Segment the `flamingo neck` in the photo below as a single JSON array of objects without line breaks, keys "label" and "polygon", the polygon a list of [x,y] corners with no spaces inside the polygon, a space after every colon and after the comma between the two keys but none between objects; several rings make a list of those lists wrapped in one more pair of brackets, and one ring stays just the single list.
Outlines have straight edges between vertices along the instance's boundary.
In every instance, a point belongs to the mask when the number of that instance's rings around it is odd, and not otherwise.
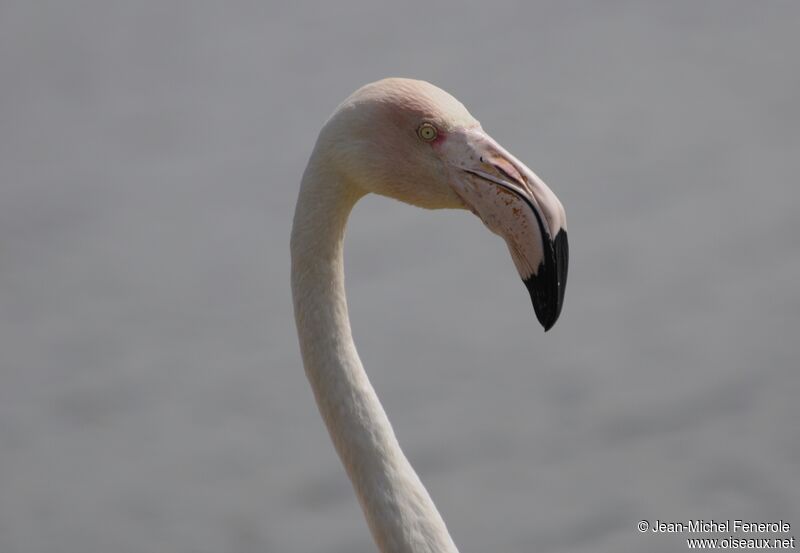
[{"label": "flamingo neck", "polygon": [[457,549],[428,493],[401,450],[386,414],[362,366],[352,338],[345,293],[343,263],[343,240],[347,219],[352,208],[363,193],[328,171],[315,152],[304,175],[295,212],[291,243],[292,268],[291,275],[295,316],[303,361],[319,410],[356,493],[374,539],[382,553],[457,553]]}]

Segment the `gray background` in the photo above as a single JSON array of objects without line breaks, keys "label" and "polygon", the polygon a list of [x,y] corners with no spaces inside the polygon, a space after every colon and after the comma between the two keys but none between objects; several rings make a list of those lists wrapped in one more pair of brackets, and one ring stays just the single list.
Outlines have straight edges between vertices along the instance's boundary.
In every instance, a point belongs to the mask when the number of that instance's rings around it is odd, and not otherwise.
[{"label": "gray background", "polygon": [[502,242],[466,212],[426,212],[382,198],[367,198],[356,207],[349,229],[346,258],[351,315],[362,358],[409,456],[422,475],[462,551],[684,551],[684,536],[639,535],[638,519],[786,519],[800,535],[800,349],[800,249],[798,213],[800,161],[800,3],[787,1],[363,3],[2,1],[0,7],[0,545],[2,553],[296,552],[365,553],[374,550],[352,492],[326,435],[301,369],[289,298],[288,236],[299,179],[321,123],[344,97],[361,84],[390,75],[432,80],[462,100],[493,136],[545,178],[568,209],[572,258],[565,310],[553,332],[543,335]]}]

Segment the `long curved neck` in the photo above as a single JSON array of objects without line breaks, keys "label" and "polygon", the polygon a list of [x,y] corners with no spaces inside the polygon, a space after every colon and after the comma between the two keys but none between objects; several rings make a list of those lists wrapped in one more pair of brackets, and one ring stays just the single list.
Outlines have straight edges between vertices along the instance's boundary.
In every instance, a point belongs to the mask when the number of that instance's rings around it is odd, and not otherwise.
[{"label": "long curved neck", "polygon": [[322,416],[338,453],[353,485],[375,541],[382,553],[457,553],[457,549],[429,495],[400,448],[388,418],[363,368],[352,339],[345,294],[343,264],[343,240],[347,219],[354,204],[363,194],[328,170],[315,152],[304,175],[296,208],[291,242],[292,268],[291,276],[295,316],[304,366]]}]

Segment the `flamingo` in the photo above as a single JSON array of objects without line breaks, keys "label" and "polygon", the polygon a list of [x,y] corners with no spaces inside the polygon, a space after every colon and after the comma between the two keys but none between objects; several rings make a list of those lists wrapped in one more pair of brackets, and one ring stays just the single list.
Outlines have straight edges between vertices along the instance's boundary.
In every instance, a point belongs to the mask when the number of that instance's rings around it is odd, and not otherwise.
[{"label": "flamingo", "polygon": [[445,91],[427,82],[390,77],[364,86],[349,96],[335,111],[322,128],[302,178],[291,234],[291,280],[295,317],[304,367],[319,409],[333,443],[351,481],[375,543],[382,553],[457,553],[457,548],[430,496],[401,449],[386,414],[364,370],[353,341],[346,302],[343,265],[343,240],[348,216],[357,200],[371,192],[420,207],[469,209],[506,242],[516,268],[528,290],[538,320],[547,332],[558,319],[563,303],[568,263],[568,248],[565,211],[559,200],[541,179],[492,139],[461,103]]}]

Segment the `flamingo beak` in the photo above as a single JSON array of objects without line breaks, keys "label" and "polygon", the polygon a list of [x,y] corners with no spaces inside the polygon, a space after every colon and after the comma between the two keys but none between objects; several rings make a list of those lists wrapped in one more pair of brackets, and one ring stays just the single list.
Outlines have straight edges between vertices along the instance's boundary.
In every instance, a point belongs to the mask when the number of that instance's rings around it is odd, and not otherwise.
[{"label": "flamingo beak", "polygon": [[450,185],[468,208],[479,217],[490,230],[505,240],[515,265],[530,295],[536,316],[546,332],[556,323],[562,309],[568,269],[568,246],[565,211],[560,201],[544,182],[531,170],[504,149],[478,126],[453,133],[439,147],[448,167]]}]

